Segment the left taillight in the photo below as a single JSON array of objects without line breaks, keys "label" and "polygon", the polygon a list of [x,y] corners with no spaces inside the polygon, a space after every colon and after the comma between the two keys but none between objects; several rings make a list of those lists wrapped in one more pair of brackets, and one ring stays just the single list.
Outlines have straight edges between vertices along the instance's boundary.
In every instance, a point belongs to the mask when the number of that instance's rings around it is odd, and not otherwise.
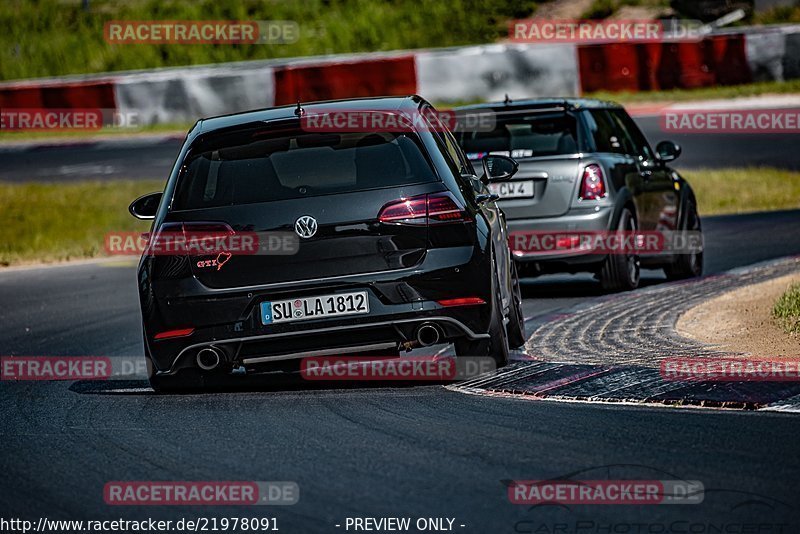
[{"label": "left taillight", "polygon": [[148,235],[148,247],[146,252],[151,255],[202,255],[206,252],[196,247],[189,246],[193,243],[212,242],[216,239],[224,239],[236,233],[227,223],[207,222],[186,222],[180,223],[170,222],[161,224],[158,230]]},{"label": "left taillight", "polygon": [[416,225],[470,222],[471,219],[465,210],[451,193],[445,192],[436,194],[422,195],[393,201],[383,206],[379,212],[378,219],[381,223]]},{"label": "left taillight", "polygon": [[194,332],[194,328],[185,328],[183,329],[179,329],[161,332],[156,334],[153,338],[157,340],[167,339],[191,336]]}]

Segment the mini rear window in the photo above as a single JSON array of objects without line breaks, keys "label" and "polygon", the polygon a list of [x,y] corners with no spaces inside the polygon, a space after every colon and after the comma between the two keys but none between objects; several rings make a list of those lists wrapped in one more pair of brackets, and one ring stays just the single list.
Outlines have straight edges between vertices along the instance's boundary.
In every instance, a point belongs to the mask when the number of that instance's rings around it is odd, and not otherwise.
[{"label": "mini rear window", "polygon": [[261,130],[222,135],[204,141],[192,149],[184,162],[173,204],[174,211],[281,200],[382,188],[438,180],[421,147],[419,138],[415,134],[371,133],[312,133],[299,130],[272,132]]},{"label": "mini rear window", "polygon": [[489,153],[509,156],[516,159],[560,155],[569,155],[579,152],[576,118],[566,113],[533,113],[526,116],[521,115],[509,118],[498,119],[496,126],[492,131],[482,131],[462,132],[458,134],[458,140],[470,160],[479,160]]}]

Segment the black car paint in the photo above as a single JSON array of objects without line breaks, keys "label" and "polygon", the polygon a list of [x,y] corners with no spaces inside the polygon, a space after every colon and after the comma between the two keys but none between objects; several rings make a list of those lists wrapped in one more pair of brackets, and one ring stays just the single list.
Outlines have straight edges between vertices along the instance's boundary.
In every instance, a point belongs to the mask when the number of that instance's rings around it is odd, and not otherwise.
[{"label": "black car paint", "polygon": [[[493,201],[478,202],[475,191],[484,186],[476,178],[462,175],[473,172],[446,155],[448,140],[459,150],[448,132],[417,132],[440,181],[408,186],[399,190],[383,190],[353,193],[353,203],[362,202],[375,218],[383,202],[394,198],[448,190],[464,207],[472,222],[429,228],[428,249],[407,259],[407,264],[361,266],[340,256],[332,267],[307,256],[308,265],[291,264],[292,258],[275,256],[233,257],[223,269],[197,273],[189,256],[142,256],[137,273],[146,351],[152,375],[171,375],[184,368],[195,368],[194,358],[199,348],[213,346],[223,352],[227,360],[238,362],[249,356],[274,356],[387,342],[399,343],[412,338],[414,327],[427,320],[438,323],[447,342],[465,336],[470,339],[487,338],[492,304],[498,299],[508,306],[512,282],[511,264],[502,214]],[[258,204],[176,212],[170,208],[185,160],[195,142],[206,136],[254,124],[263,125],[275,120],[290,120],[295,110],[290,106],[197,121],[185,140],[164,190],[151,230],[160,228],[162,224],[196,220],[226,222],[232,218],[238,228],[274,230],[269,215],[258,215]],[[260,323],[259,302],[339,293],[356,290],[368,290],[371,314],[364,316],[323,318],[265,326]],[[309,213],[320,218],[320,232],[338,234],[344,242],[359,235],[359,225],[375,223],[361,220],[350,226],[347,206],[321,196],[303,204],[289,202],[285,207],[295,218]],[[423,110],[431,106],[418,96],[303,104],[307,110],[323,111],[327,108]],[[258,261],[284,261],[281,277],[242,276],[258,271]],[[441,307],[436,300],[477,295],[488,304],[468,307]],[[194,328],[190,336],[155,340],[157,333],[182,328]],[[492,271],[497,269],[501,288],[494,288]],[[336,255],[334,238],[326,251]],[[317,256],[326,254],[325,246],[316,247]],[[315,269],[325,271],[323,275],[315,274]]]}]

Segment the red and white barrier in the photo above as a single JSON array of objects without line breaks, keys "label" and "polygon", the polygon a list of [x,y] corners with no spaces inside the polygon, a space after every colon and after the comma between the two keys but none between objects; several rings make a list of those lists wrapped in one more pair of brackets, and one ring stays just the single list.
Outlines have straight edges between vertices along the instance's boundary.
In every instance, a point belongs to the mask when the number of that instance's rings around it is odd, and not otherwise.
[{"label": "red and white barrier", "polygon": [[275,93],[274,77],[271,67],[261,65],[256,67],[246,63],[239,66],[186,69],[168,69],[152,72],[127,75],[116,78],[114,89],[118,110],[122,114],[135,114],[140,124],[180,124],[194,121],[198,118],[273,106]]},{"label": "red and white barrier", "polygon": [[512,99],[543,95],[573,96],[579,94],[579,74],[577,62],[576,47],[570,44],[499,44],[439,50],[422,51],[416,54],[417,93],[434,102],[462,102],[503,100],[506,94]]},{"label": "red and white barrier", "polygon": [[136,115],[140,124],[192,122],[197,118],[305,101],[417,93],[436,103],[453,103],[502,100],[507,93],[512,98],[544,96],[573,96],[598,90],[633,91],[730,85],[762,80],[781,80],[800,77],[800,26],[785,26],[751,29],[741,33],[715,35],[698,42],[597,44],[593,45],[517,43],[391,53],[380,53],[248,62],[125,73],[0,83],[0,108],[116,109],[120,114]]}]

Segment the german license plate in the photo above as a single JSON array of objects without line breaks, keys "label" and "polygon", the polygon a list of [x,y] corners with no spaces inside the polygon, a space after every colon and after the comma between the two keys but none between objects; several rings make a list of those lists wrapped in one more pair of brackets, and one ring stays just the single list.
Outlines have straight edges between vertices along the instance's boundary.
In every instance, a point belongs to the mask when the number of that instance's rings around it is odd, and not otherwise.
[{"label": "german license plate", "polygon": [[323,318],[348,315],[365,314],[369,313],[369,303],[366,291],[356,292],[292,299],[260,303],[261,320],[264,325],[316,318]]},{"label": "german license plate", "polygon": [[521,180],[519,181],[514,181],[489,184],[489,188],[492,193],[497,195],[502,199],[525,198],[530,198],[534,197],[534,180]]}]

